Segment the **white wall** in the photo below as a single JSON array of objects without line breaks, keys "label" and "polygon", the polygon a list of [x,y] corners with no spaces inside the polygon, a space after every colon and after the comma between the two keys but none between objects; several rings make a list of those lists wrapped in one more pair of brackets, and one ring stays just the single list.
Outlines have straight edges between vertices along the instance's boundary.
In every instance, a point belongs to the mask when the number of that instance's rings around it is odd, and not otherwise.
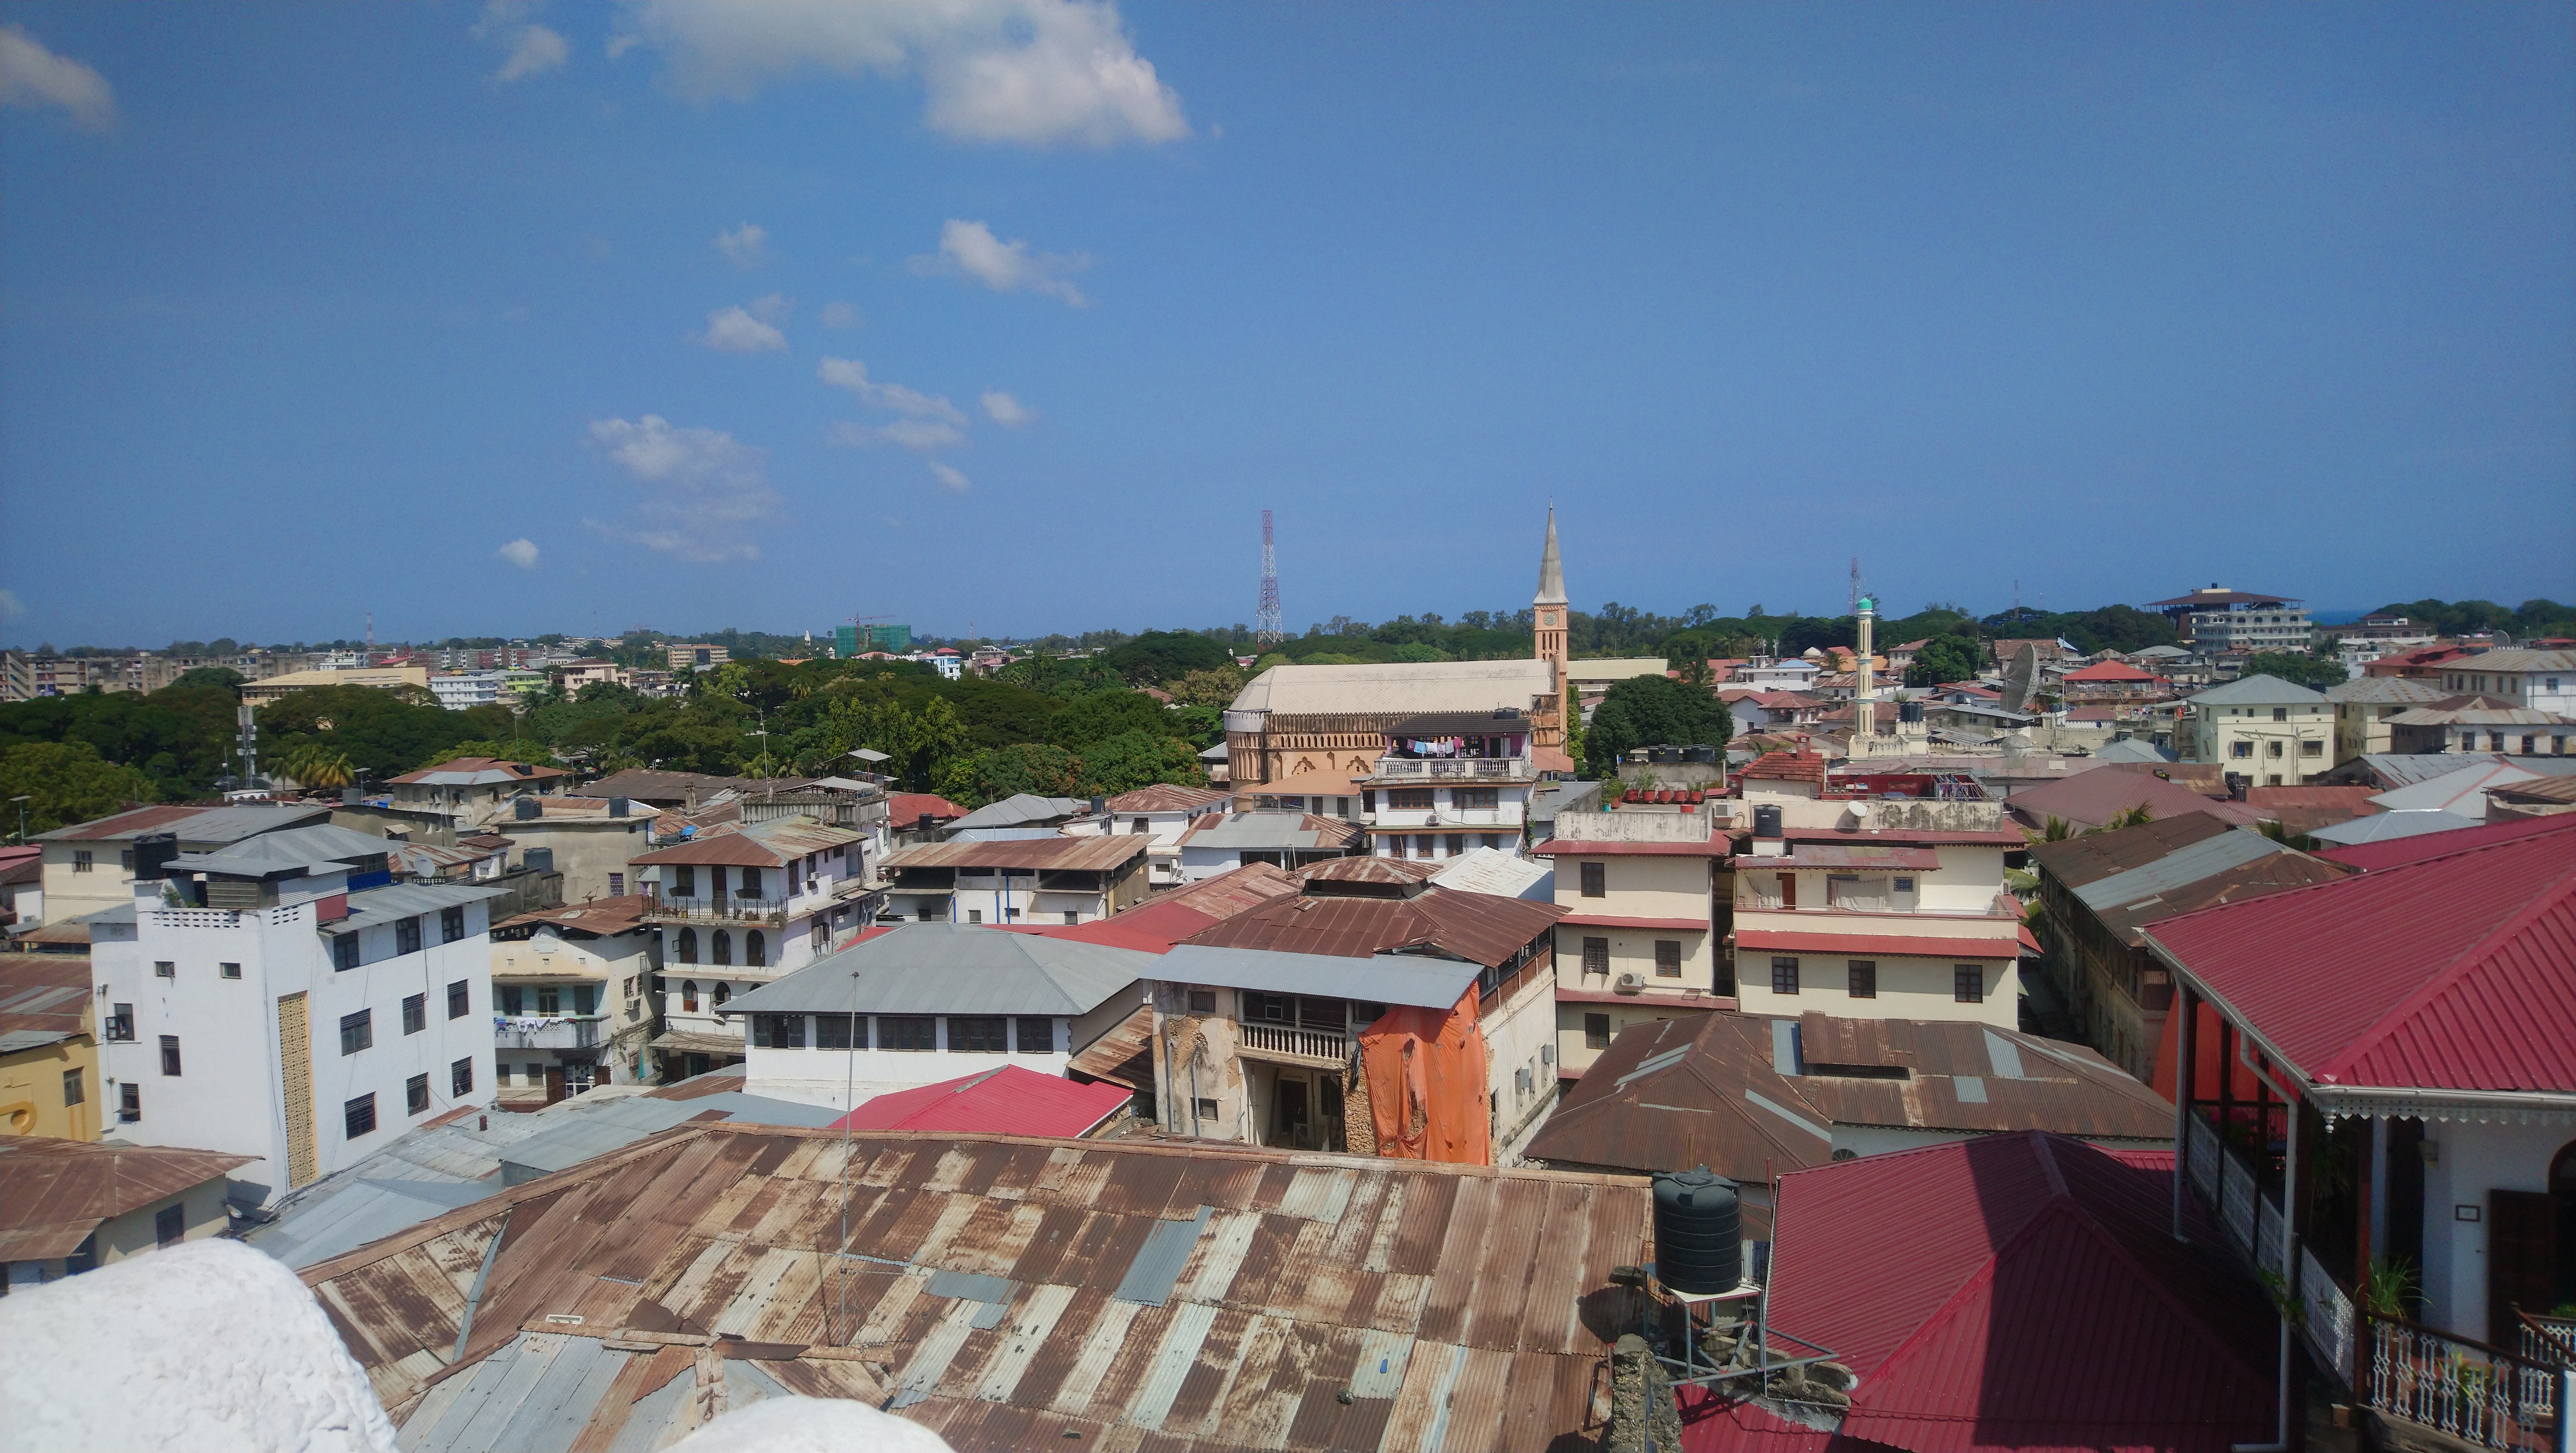
[{"label": "white wall", "polygon": [[[1535,973],[1514,999],[1495,1006],[1493,1017],[1479,1022],[1487,1047],[1489,1086],[1497,1111],[1492,1163],[1503,1166],[1516,1163],[1519,1152],[1535,1134],[1557,1097],[1559,1082],[1553,1063],[1542,1063],[1541,1050],[1557,1041],[1553,975],[1543,970]],[[1516,1071],[1527,1071],[1529,1088],[1523,1091]]]},{"label": "white wall", "polygon": [[[2576,1138],[2576,1129],[2568,1126],[2427,1121],[2425,1139],[2439,1148],[2435,1159],[2424,1167],[2422,1280],[2429,1324],[2483,1342],[2487,1332],[2487,1235],[2493,1213],[2487,1192],[2494,1189],[2546,1193],[2549,1165],[2559,1150]],[[2476,1207],[2479,1220],[2458,1220],[2458,1207]]]},{"label": "white wall", "polygon": [[[947,1018],[939,1019],[939,1049],[933,1051],[859,1050],[820,1050],[812,1047],[812,1025],[808,1023],[805,1049],[779,1049],[751,1046],[746,1049],[746,1093],[843,1110],[889,1090],[943,1082],[1014,1065],[1057,1079],[1065,1076],[1071,1055],[1066,1049],[1051,1053],[971,1053],[948,1050]],[[1054,1044],[1068,1045],[1071,1023],[1059,1016],[1054,1021]],[[872,1021],[870,1044],[882,1044],[881,1033]]]}]

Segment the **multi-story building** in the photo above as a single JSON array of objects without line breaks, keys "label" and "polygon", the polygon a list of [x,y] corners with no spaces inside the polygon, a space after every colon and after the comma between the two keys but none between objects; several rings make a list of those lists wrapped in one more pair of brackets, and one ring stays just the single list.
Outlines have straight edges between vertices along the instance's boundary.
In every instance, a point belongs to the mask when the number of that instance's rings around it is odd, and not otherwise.
[{"label": "multi-story building", "polygon": [[43,922],[56,924],[125,905],[131,897],[137,838],[169,836],[182,852],[209,852],[270,832],[328,822],[332,810],[328,804],[241,803],[218,808],[177,805],[145,806],[37,835],[43,856]]},{"label": "multi-story building", "polygon": [[1479,712],[1432,713],[1387,724],[1371,771],[1361,780],[1363,818],[1374,855],[1395,857],[1452,858],[1479,847],[1521,852],[1529,801],[1540,779],[1535,719],[1506,707]]},{"label": "multi-story building", "polygon": [[563,877],[562,896],[567,904],[624,897],[637,890],[640,876],[632,861],[651,848],[652,808],[626,799],[560,795],[521,796],[483,825],[486,832],[506,839],[523,864],[536,860]]},{"label": "multi-story building", "polygon": [[90,916],[93,969],[105,1014],[100,1059],[105,1113],[119,1139],[211,1149],[258,1159],[234,1177],[234,1199],[258,1205],[362,1159],[402,1128],[461,1106],[490,1106],[494,1090],[487,887],[390,882],[384,841],[326,825],[271,833],[215,851],[161,858],[162,847],[146,851],[126,911]]},{"label": "multi-story building", "polygon": [[2510,706],[2576,718],[2576,651],[2506,648],[2446,663],[2443,669],[2443,680],[2450,693],[2494,697]]},{"label": "multi-story building", "polygon": [[431,674],[426,665],[390,665],[295,671],[247,683],[238,689],[242,702],[256,706],[302,691],[334,687],[357,686],[394,690],[413,688],[429,697]]},{"label": "multi-story building", "polygon": [[653,1075],[645,1047],[658,1031],[654,979],[660,969],[661,931],[641,917],[648,900],[639,894],[533,911],[492,926],[496,1090],[504,1106],[553,1103],[603,1084],[648,1082]]},{"label": "multi-story building", "polygon": [[2402,754],[2487,752],[2518,756],[2567,756],[2576,746],[2576,720],[2546,711],[2500,705],[2488,698],[2462,697],[2409,709],[2388,719],[2391,752]]},{"label": "multi-story building", "polygon": [[2406,711],[2431,704],[2451,694],[2429,679],[2366,675],[2327,689],[2324,694],[2332,706],[2334,726],[2333,765],[2339,767],[2362,756],[2391,752],[2390,719]]},{"label": "multi-story building", "polygon": [[703,643],[669,643],[666,648],[669,668],[673,673],[685,670],[705,671],[729,663],[729,647]]},{"label": "multi-story building", "polygon": [[994,841],[954,840],[906,847],[886,859],[887,910],[895,919],[976,924],[1080,924],[1108,918],[1146,896],[1150,836],[1130,833],[1085,837],[1063,836]]},{"label": "multi-story building", "polygon": [[94,1141],[101,1133],[94,998],[89,958],[78,954],[0,952],[0,1135]]},{"label": "multi-story building", "polygon": [[2184,644],[2204,653],[2307,652],[2313,644],[2314,629],[2303,601],[2270,593],[2237,591],[2215,584],[2179,597],[2150,603],[2143,608],[2164,613],[2174,624]]},{"label": "multi-story building", "polygon": [[1199,817],[1178,841],[1176,870],[1180,882],[1199,883],[1251,864],[1266,864],[1290,870],[1366,852],[1365,835],[1357,825],[1341,819],[1291,811],[1249,811]]},{"label": "multi-story building", "polygon": [[2298,786],[2333,769],[2334,704],[2321,692],[2266,675],[2247,676],[2188,698],[2189,717],[2183,728],[2184,761],[2219,764],[2228,774],[2246,777],[2252,786]]},{"label": "multi-story building", "polygon": [[1724,943],[1732,918],[1731,836],[1717,830],[1722,802],[1705,799],[1670,809],[1563,813],[1554,820],[1554,837],[1533,850],[1554,864],[1554,903],[1565,912],[1555,928],[1556,1075],[1562,1079],[1580,1078],[1620,1031],[1635,1022],[1733,1008],[1734,980]]},{"label": "multi-story building", "polygon": [[249,1162],[249,1157],[198,1150],[29,1138],[0,1142],[0,1175],[11,1192],[0,1204],[0,1247],[5,1247],[5,1281],[10,1288],[38,1285],[131,1257],[224,1234],[233,1221],[227,1209],[228,1174]]},{"label": "multi-story building", "polygon": [[504,673],[498,669],[436,674],[429,678],[429,688],[441,707],[450,710],[462,710],[481,705],[498,704],[502,698]]},{"label": "multi-story building", "polygon": [[510,799],[556,793],[571,779],[565,770],[488,757],[461,757],[391,778],[387,785],[395,806],[447,815],[461,823],[482,824],[502,812]]}]

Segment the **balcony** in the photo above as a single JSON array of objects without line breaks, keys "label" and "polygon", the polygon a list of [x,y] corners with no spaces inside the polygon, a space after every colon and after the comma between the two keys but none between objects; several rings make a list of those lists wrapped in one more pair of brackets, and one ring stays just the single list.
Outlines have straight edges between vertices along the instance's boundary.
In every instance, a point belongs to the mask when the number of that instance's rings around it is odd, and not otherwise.
[{"label": "balcony", "polygon": [[544,1016],[512,1018],[495,1017],[494,1046],[498,1049],[588,1050],[598,1048],[602,1038],[601,1030],[605,1015],[574,1017]]},{"label": "balcony", "polygon": [[1379,759],[1372,780],[1382,783],[1441,781],[1534,781],[1534,773],[1530,760],[1522,757],[1492,758],[1412,758],[1385,756]]},{"label": "balcony", "polygon": [[641,918],[647,922],[734,924],[783,928],[798,900],[787,900],[734,897],[668,898],[650,891]]},{"label": "balcony", "polygon": [[1342,1033],[1239,1021],[1237,1027],[1240,1052],[1247,1057],[1288,1062],[1312,1067],[1338,1068],[1349,1064],[1350,1048],[1348,1037]]}]

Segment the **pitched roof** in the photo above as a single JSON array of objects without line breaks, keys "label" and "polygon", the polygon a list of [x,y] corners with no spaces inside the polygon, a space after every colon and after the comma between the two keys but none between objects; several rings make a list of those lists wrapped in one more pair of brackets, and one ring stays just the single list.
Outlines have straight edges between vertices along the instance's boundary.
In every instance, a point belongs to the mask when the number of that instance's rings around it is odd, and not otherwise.
[{"label": "pitched roof", "polygon": [[727,790],[738,790],[761,784],[763,779],[641,769],[626,769],[586,785],[584,791],[596,797],[624,797],[658,805],[676,805],[685,802],[692,787],[701,801]]},{"label": "pitched roof", "polygon": [[100,1223],[216,1179],[258,1157],[188,1149],[121,1145],[13,1135],[0,1137],[0,1262],[53,1259],[71,1255]]},{"label": "pitched roof", "polygon": [[983,828],[1042,825],[1085,814],[1089,804],[1083,799],[1019,793],[973,810],[951,825],[954,829],[963,830]]},{"label": "pitched roof", "polygon": [[2178,849],[2230,831],[2230,825],[2205,813],[2191,812],[2109,832],[2089,834],[2030,846],[2030,861],[2046,874],[2073,889],[2158,861]]},{"label": "pitched roof", "polygon": [[[1779,1189],[1769,1287],[1771,1327],[1830,1348],[1858,1380],[1831,1444],[1961,1453],[1974,1449],[2144,1446],[2180,1453],[2218,1453],[2268,1435],[2274,1417],[2267,1350],[2270,1307],[2227,1261],[2196,1200],[2185,1198],[2189,1243],[2171,1236],[2173,1158],[2169,1152],[2107,1151],[2074,1138],[2031,1131],[1864,1158],[1786,1175]],[[1769,1428],[1732,1410],[1687,1425],[1685,1450],[1825,1448],[1826,1435],[1774,1422]],[[1901,1254],[1856,1257],[1852,1248],[1883,1242],[1888,1206],[1910,1207]]]},{"label": "pitched roof", "polygon": [[1553,864],[1532,861],[1498,849],[1481,846],[1437,865],[1431,882],[1443,888],[1507,897],[1526,897],[1542,884],[1553,884]]},{"label": "pitched roof", "polygon": [[[399,1424],[417,1447],[484,1446],[456,1435],[544,1407],[603,1447],[667,1442],[695,1404],[697,1367],[719,1368],[734,1387],[861,1399],[930,1428],[962,1453],[1065,1443],[1235,1449],[1264,1427],[1302,1447],[1497,1447],[1589,1437],[1607,1338],[1637,1323],[1641,1294],[1609,1283],[1611,1268],[1644,1259],[1651,1205],[1644,1181],[1249,1148],[870,1131],[805,1131],[695,1125],[464,1208],[305,1272]],[[489,1268],[460,1354],[461,1294],[423,1295],[465,1266]],[[849,1256],[838,1275],[816,1275],[817,1252],[842,1245],[842,1188],[849,1189]],[[658,1352],[653,1342],[721,1328],[743,1339]]]},{"label": "pitched roof", "polygon": [[1011,1064],[996,1069],[924,1086],[874,1096],[826,1128],[832,1130],[982,1133],[1079,1139],[1128,1106],[1135,1092],[1123,1085],[1103,1083],[1078,1084]]},{"label": "pitched roof", "polygon": [[1194,812],[1226,799],[1230,794],[1205,788],[1166,784],[1155,784],[1107,798],[1104,806],[1113,813]]},{"label": "pitched roof", "polygon": [[517,782],[540,782],[569,775],[563,770],[489,757],[459,757],[388,779],[391,784],[461,786],[504,785]]},{"label": "pitched roof", "polygon": [[122,840],[149,833],[169,832],[185,844],[223,845],[286,827],[326,820],[332,808],[329,804],[239,803],[216,807],[159,805],[136,808],[104,818],[35,835],[32,841],[63,841],[76,842]]},{"label": "pitched roof", "polygon": [[1266,711],[1281,715],[1383,715],[1401,717],[1436,711],[1485,711],[1506,706],[1526,710],[1553,690],[1553,667],[1543,660],[1488,661],[1274,666],[1253,678],[1231,704],[1234,711]]},{"label": "pitched roof", "polygon": [[925,818],[955,819],[964,817],[970,810],[935,794],[896,793],[889,796],[889,812],[891,824],[900,831],[915,828]]},{"label": "pitched roof", "polygon": [[1189,937],[1187,944],[1361,958],[1406,949],[1431,948],[1489,968],[1507,964],[1523,948],[1548,933],[1565,911],[1553,905],[1434,887],[1410,899],[1304,896],[1267,902]]},{"label": "pitched roof", "polygon": [[2059,818],[2078,828],[2097,826],[2135,807],[2144,806],[2157,819],[2202,811],[2229,821],[2253,821],[2253,811],[2243,804],[2220,801],[2160,775],[2152,764],[2104,763],[2072,776],[2015,791],[2006,798],[2006,805],[2015,817],[2037,826],[2049,817]]},{"label": "pitched roof", "polygon": [[1825,780],[1827,761],[1821,753],[1801,750],[1789,752],[1771,752],[1757,756],[1734,774],[1741,781],[1777,780],[1814,782],[1821,788]]},{"label": "pitched roof", "polygon": [[2106,660],[2066,673],[2062,679],[2068,682],[2113,682],[2150,683],[2166,679],[2118,660]]},{"label": "pitched roof", "polygon": [[2503,648],[2485,652],[2477,656],[2467,669],[2492,672],[2576,672],[2576,651],[2552,649]]},{"label": "pitched roof", "polygon": [[1180,847],[1227,851],[1329,850],[1347,847],[1365,837],[1362,827],[1338,818],[1282,811],[1250,811],[1203,816],[1179,838]]},{"label": "pitched roof", "polygon": [[703,833],[672,846],[633,856],[629,862],[638,865],[673,864],[778,867],[808,855],[867,840],[866,832],[827,826],[802,816],[775,819],[721,832]]},{"label": "pitched roof", "polygon": [[1013,1014],[1079,1015],[1087,1013],[1139,979],[1154,974],[1154,957],[1141,951],[942,922],[916,922],[872,932],[800,970],[730,998],[720,1013]]},{"label": "pitched roof", "polygon": [[641,915],[651,900],[648,895],[631,894],[524,912],[492,925],[494,930],[528,926],[547,925],[597,935],[612,935],[630,931],[638,926]]},{"label": "pitched roof", "polygon": [[2334,703],[2370,704],[2428,703],[2442,698],[2446,694],[2430,681],[2415,678],[2363,676],[2326,689],[2325,696]]},{"label": "pitched roof", "polygon": [[2576,945],[2576,835],[2564,829],[2482,842],[2420,861],[2171,919],[2148,930],[2150,940],[2196,983],[2253,1028],[2297,1073],[2316,1085],[2576,1093]]},{"label": "pitched roof", "polygon": [[1971,1022],[1839,1019],[1813,1012],[1795,1019],[1718,1013],[1631,1025],[1568,1091],[1526,1152],[1540,1161],[1647,1172],[1705,1165],[1723,1175],[1759,1183],[1767,1164],[1792,1169],[1830,1162],[1836,1125],[1984,1133],[2036,1128],[2089,1136],[2149,1140],[2170,1138],[2174,1111],[2169,1103],[2086,1048]]},{"label": "pitched roof", "polygon": [[182,854],[170,860],[171,869],[256,878],[291,871],[337,871],[348,865],[371,857],[388,857],[401,845],[384,838],[324,822],[260,834],[207,852]]},{"label": "pitched roof", "polygon": [[982,870],[1034,871],[1039,870],[1110,871],[1145,855],[1152,839],[1145,835],[1117,834],[1082,837],[1052,837],[996,841],[955,840],[903,848],[886,859],[881,867],[888,873],[915,868],[960,868]]},{"label": "pitched roof", "polygon": [[85,954],[31,953],[0,953],[0,1054],[57,1043],[85,1032],[85,1014],[92,991],[91,963]]},{"label": "pitched roof", "polygon": [[2321,692],[2265,674],[2244,677],[2187,698],[2189,704],[2218,706],[2251,705],[2313,704],[2325,702],[2329,699]]},{"label": "pitched roof", "polygon": [[2322,850],[2318,855],[2371,873],[2477,847],[2544,833],[2566,831],[2576,820],[2576,815],[2553,815],[2463,828],[2452,834],[2401,838],[2369,843],[2338,846]]},{"label": "pitched roof", "polygon": [[1009,931],[1161,954],[1186,937],[1262,902],[1297,892],[1297,882],[1287,871],[1268,863],[1256,861],[1181,888],[1161,893],[1108,918],[1074,925],[1016,924],[998,925]]}]

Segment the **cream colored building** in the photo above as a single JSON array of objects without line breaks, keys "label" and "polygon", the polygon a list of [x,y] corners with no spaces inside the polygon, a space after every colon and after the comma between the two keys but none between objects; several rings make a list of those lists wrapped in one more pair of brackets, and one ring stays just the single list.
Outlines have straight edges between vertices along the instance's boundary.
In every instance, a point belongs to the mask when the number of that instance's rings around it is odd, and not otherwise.
[{"label": "cream colored building", "polygon": [[1420,715],[1506,711],[1535,720],[1554,711],[1555,667],[1543,660],[1273,666],[1248,682],[1225,713],[1228,784],[1237,793],[1291,777],[1327,772],[1361,777],[1373,773],[1386,747],[1386,729]]},{"label": "cream colored building", "polygon": [[238,689],[241,701],[254,705],[264,704],[299,691],[335,686],[359,686],[387,689],[414,687],[425,693],[430,692],[430,670],[426,665],[299,671],[245,683]]},{"label": "cream colored building", "polygon": [[2182,738],[2186,746],[2185,760],[2219,764],[2225,772],[2247,778],[2250,786],[2297,786],[2330,770],[2334,764],[2335,706],[2326,694],[2266,675],[2242,678],[2188,698],[2189,722]]},{"label": "cream colored building", "polygon": [[226,1210],[229,1172],[257,1158],[202,1150],[94,1143],[34,1137],[0,1136],[0,1176],[12,1193],[0,1202],[0,1244],[7,1245],[6,1282],[13,1287],[45,1283],[154,1250],[223,1234],[231,1222]]},{"label": "cream colored building", "polygon": [[495,1077],[500,1103],[507,1106],[553,1103],[602,1084],[640,1084],[651,1078],[644,1051],[657,1030],[653,978],[660,968],[660,926],[642,920],[647,898],[638,894],[540,910],[494,925],[491,946],[495,1020]]},{"label": "cream colored building", "polygon": [[1566,812],[1555,819],[1555,836],[1534,851],[1554,860],[1554,903],[1567,911],[1555,931],[1556,1073],[1560,1080],[1580,1077],[1620,1031],[1636,1023],[1733,1008],[1723,940],[1730,915],[1732,839],[1711,829],[1712,815],[1703,811]]},{"label": "cream colored building", "polygon": [[2334,729],[2332,764],[2338,766],[2362,756],[2392,752],[2390,718],[2417,707],[2426,706],[2450,694],[2433,681],[2408,678],[2364,676],[2326,690],[2324,695],[2332,705]]}]

